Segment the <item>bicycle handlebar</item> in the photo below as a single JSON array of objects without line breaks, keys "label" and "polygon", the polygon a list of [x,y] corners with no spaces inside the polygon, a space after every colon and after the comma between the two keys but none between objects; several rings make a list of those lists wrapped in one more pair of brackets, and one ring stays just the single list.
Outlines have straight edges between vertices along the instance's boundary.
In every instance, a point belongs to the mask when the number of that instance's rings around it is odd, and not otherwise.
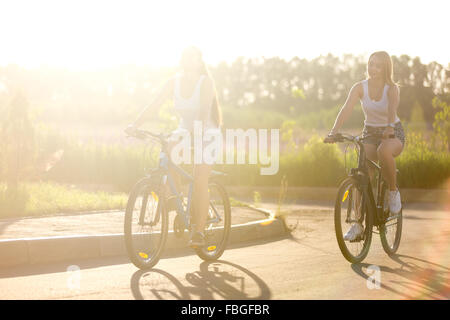
[{"label": "bicycle handlebar", "polygon": [[[347,134],[335,133],[337,134],[327,136],[324,140],[324,143],[333,143],[349,141],[349,142],[353,142],[358,144],[368,138],[384,139],[382,138],[384,138],[383,134],[368,134],[364,136],[360,135],[361,136],[354,136]],[[392,134],[387,137],[389,138],[395,138],[395,134]]]},{"label": "bicycle handlebar", "polygon": [[158,140],[163,145],[167,144],[167,140],[168,136],[162,133],[158,134],[153,133],[149,131],[140,129],[136,129],[132,131],[134,132],[126,132],[128,135],[128,137],[132,137],[137,138],[143,140],[145,140],[149,138],[154,140]]}]

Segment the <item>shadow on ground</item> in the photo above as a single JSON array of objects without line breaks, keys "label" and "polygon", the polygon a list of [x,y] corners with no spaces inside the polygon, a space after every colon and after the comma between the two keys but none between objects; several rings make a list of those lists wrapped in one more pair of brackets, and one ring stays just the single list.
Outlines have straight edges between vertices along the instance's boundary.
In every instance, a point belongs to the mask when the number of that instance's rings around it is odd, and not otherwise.
[{"label": "shadow on ground", "polygon": [[224,299],[237,299],[241,300],[252,299],[270,299],[271,295],[271,291],[264,281],[251,271],[239,265],[227,261],[220,260],[216,261],[210,261],[201,263],[198,271],[186,273],[185,278],[187,284],[182,283],[168,272],[158,269],[153,269],[148,271],[140,270],[134,273],[131,279],[131,290],[135,299],[140,300],[182,300],[199,299],[203,300]]},{"label": "shadow on ground", "polygon": [[[378,266],[382,274],[380,284],[381,288],[388,290],[406,299],[450,299],[450,268],[432,262],[406,255],[394,255],[390,257],[399,265],[393,268],[385,266]],[[352,270],[362,277],[367,280],[371,280],[371,274],[366,273],[363,269],[368,269],[371,265],[365,263],[351,264]],[[395,280],[383,281],[383,273],[389,273],[398,276]]]}]

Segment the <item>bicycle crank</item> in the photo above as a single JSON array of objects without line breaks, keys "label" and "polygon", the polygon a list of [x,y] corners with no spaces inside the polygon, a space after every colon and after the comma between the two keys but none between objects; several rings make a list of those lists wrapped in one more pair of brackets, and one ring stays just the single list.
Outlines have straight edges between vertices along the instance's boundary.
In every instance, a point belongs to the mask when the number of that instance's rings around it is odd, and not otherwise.
[{"label": "bicycle crank", "polygon": [[184,234],[185,230],[185,226],[184,221],[181,215],[177,214],[174,220],[173,228],[175,236],[178,238],[182,238]]}]

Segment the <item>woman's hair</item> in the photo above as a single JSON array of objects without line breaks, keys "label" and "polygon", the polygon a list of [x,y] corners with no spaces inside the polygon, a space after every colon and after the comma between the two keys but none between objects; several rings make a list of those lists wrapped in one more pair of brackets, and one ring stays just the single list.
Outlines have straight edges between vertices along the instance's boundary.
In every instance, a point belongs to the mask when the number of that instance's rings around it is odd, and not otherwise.
[{"label": "woman's hair", "polygon": [[213,88],[214,94],[213,103],[211,111],[211,116],[216,122],[217,126],[222,126],[222,115],[220,106],[218,102],[218,97],[214,82],[210,72],[205,62],[204,63],[202,52],[197,47],[191,46],[184,49],[182,54],[181,63],[181,67],[185,73],[188,72],[192,72],[192,69],[184,67],[183,64],[188,63],[193,54],[198,56],[197,57],[200,62],[200,67],[199,65],[200,70],[198,70],[201,74],[206,76],[210,78],[213,82]]},{"label": "woman's hair", "polygon": [[371,58],[375,56],[381,60],[382,61],[383,71],[382,69],[383,75],[384,82],[391,86],[396,85],[394,81],[393,80],[393,65],[392,60],[390,56],[387,52],[383,51],[378,51],[371,54],[368,61],[370,61]]}]

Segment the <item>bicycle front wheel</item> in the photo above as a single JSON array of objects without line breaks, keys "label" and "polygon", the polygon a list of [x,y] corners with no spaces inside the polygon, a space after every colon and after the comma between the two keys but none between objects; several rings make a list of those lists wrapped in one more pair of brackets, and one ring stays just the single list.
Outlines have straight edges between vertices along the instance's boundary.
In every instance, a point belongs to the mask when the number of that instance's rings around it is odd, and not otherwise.
[{"label": "bicycle front wheel", "polygon": [[224,187],[220,184],[216,182],[210,182],[208,186],[209,192],[209,210],[204,232],[206,245],[203,247],[194,249],[201,259],[208,261],[218,259],[223,253],[227,246],[231,227],[231,209],[228,195]]},{"label": "bicycle front wheel", "polygon": [[[364,260],[369,251],[372,238],[372,217],[368,210],[368,200],[362,191],[359,184],[352,178],[348,178],[341,184],[339,188],[335,205],[335,231],[338,244],[342,253],[347,260],[352,263],[358,263]],[[362,231],[356,239],[349,241],[344,239],[344,234],[355,224],[360,224],[362,227]]]},{"label": "bicycle front wheel", "polygon": [[399,247],[401,238],[402,230],[402,210],[397,214],[391,213],[389,209],[388,194],[389,190],[384,183],[382,190],[383,216],[384,220],[385,219],[384,223],[380,227],[380,237],[382,245],[384,250],[388,255],[392,255],[396,253]]},{"label": "bicycle front wheel", "polygon": [[151,269],[159,260],[161,255],[167,238],[168,230],[168,220],[167,213],[165,209],[164,196],[162,192],[163,188],[159,186],[160,181],[158,179],[144,178],[137,183],[131,190],[126,208],[124,226],[124,233],[127,251],[130,259],[135,266],[141,269]]}]

